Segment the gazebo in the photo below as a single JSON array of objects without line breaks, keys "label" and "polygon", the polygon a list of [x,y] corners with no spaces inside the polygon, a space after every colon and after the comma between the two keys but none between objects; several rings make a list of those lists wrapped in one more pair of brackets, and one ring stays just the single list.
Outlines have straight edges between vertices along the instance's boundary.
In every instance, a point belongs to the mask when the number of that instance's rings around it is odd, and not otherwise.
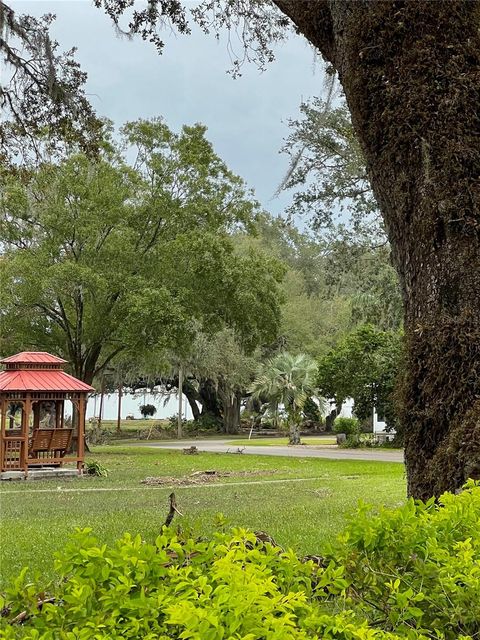
[{"label": "gazebo", "polygon": [[[12,477],[11,472],[20,472],[21,477],[27,477],[30,469],[51,469],[61,466],[65,463],[76,463],[77,473],[82,474],[84,458],[85,413],[88,393],[95,389],[62,370],[67,361],[45,352],[23,352],[0,361],[4,368],[0,373],[0,477]],[[68,422],[65,418],[65,401],[72,401],[72,415]]]}]

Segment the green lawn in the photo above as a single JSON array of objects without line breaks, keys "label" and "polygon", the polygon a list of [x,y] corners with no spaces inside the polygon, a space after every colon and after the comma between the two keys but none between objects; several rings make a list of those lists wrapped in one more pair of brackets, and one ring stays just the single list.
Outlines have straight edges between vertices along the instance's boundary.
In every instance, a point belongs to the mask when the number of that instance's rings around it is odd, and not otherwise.
[{"label": "green lawn", "polygon": [[[135,436],[141,432],[147,432],[152,429],[156,429],[168,431],[169,427],[169,421],[165,420],[152,418],[152,419],[121,420],[120,427],[120,431],[123,436],[127,434]],[[117,432],[117,420],[102,420],[102,429],[112,433],[114,436]]]},{"label": "green lawn", "polygon": [[394,463],[235,455],[202,453],[196,456],[188,456],[176,451],[121,446],[97,447],[90,456],[110,469],[109,477],[6,483],[0,483],[1,522],[0,527],[0,565],[2,583],[17,574],[24,564],[48,577],[53,575],[52,553],[61,547],[74,527],[91,527],[104,542],[111,542],[126,530],[141,534],[145,539],[153,540],[165,518],[170,487],[147,487],[139,482],[147,476],[185,476],[200,470],[257,471],[267,475],[222,478],[219,484],[175,488],[178,505],[184,516],[175,521],[183,527],[191,527],[196,534],[208,535],[212,529],[215,513],[222,512],[235,524],[268,531],[280,544],[292,547],[300,553],[318,553],[323,544],[342,528],[360,499],[379,505],[397,505],[404,499],[405,485],[403,465]]},{"label": "green lawn", "polygon": [[[232,440],[230,444],[237,446],[284,446],[288,445],[288,437],[267,438],[257,437],[258,438]],[[328,445],[336,445],[336,438],[332,436],[315,436],[313,437],[300,438],[303,445],[315,445],[319,446]]]}]

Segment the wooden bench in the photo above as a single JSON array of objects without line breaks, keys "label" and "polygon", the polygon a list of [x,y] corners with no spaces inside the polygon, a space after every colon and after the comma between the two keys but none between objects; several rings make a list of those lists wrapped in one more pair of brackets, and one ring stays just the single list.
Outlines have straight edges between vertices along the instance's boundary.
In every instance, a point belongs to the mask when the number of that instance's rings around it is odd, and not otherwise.
[{"label": "wooden bench", "polygon": [[73,429],[69,428],[59,428],[53,430],[52,437],[50,444],[50,450],[54,452],[54,457],[64,457],[67,451],[69,450],[72,439]]},{"label": "wooden bench", "polygon": [[37,429],[33,432],[29,447],[29,458],[55,458],[64,457],[70,446],[74,429],[68,428],[59,428],[57,429]]}]

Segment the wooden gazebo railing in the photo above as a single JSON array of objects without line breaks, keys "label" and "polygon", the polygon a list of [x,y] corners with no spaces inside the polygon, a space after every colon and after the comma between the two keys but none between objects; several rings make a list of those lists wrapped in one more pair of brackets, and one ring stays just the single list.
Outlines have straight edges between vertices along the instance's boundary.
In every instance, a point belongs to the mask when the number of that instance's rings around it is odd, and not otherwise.
[{"label": "wooden gazebo railing", "polygon": [[[23,471],[27,476],[29,468],[61,465],[65,463],[76,463],[78,473],[82,471],[84,460],[85,411],[88,394],[93,388],[63,371],[65,360],[44,352],[24,352],[0,361],[4,368],[0,373],[0,471]],[[70,400],[73,408],[72,427],[65,424],[65,403]],[[16,416],[20,411],[20,422],[16,424]],[[48,424],[41,423],[46,420]]]}]

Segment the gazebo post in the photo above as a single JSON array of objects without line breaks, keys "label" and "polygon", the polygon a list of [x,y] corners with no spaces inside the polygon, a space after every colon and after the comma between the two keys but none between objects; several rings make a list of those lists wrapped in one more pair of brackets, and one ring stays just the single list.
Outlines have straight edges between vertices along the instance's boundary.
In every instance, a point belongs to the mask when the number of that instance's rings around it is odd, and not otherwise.
[{"label": "gazebo post", "polygon": [[85,418],[86,408],[85,399],[86,393],[79,393],[78,412],[78,420],[77,443],[77,458],[78,456],[77,467],[78,473],[82,474],[85,452],[85,445],[84,441],[85,433]]},{"label": "gazebo post", "polygon": [[40,401],[36,401],[38,402],[33,403],[32,407],[33,411],[33,430],[39,429],[40,425]]},{"label": "gazebo post", "polygon": [[60,428],[61,424],[61,417],[60,412],[62,408],[62,401],[60,400],[55,400],[55,427],[56,429]]},{"label": "gazebo post", "polygon": [[0,395],[0,470],[3,470],[5,463],[5,446],[6,424],[6,400],[5,396]]},{"label": "gazebo post", "polygon": [[20,464],[23,468],[26,478],[28,474],[28,449],[29,421],[32,407],[31,394],[27,393],[25,398],[25,402],[22,411],[22,425],[21,440],[22,440],[20,456]]}]

